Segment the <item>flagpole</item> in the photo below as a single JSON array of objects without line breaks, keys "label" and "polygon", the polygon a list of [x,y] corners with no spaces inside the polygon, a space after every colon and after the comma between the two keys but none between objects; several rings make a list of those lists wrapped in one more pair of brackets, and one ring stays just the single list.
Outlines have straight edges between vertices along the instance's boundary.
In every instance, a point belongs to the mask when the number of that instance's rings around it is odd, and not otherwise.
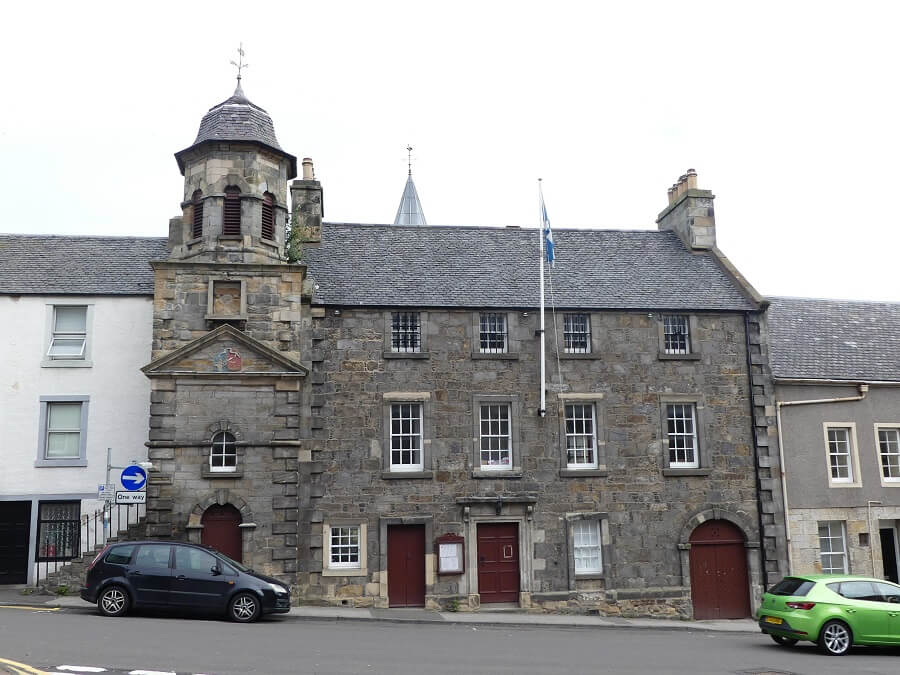
[{"label": "flagpole", "polygon": [[539,416],[543,418],[546,414],[545,357],[545,314],[544,291],[544,216],[545,210],[542,191],[542,179],[538,178],[540,202],[539,225],[539,256],[540,264],[539,273],[540,303],[540,327],[539,331],[540,341],[540,403],[538,411]]}]

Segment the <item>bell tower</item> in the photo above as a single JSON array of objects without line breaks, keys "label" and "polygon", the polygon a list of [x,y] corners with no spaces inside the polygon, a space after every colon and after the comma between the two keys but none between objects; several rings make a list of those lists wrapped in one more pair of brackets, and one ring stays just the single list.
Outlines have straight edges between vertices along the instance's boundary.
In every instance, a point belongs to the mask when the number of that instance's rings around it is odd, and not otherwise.
[{"label": "bell tower", "polygon": [[288,182],[297,175],[297,158],[280,148],[275,134],[273,121],[266,111],[249,100],[242,89],[240,72],[245,64],[238,65],[237,87],[231,97],[209,109],[202,119],[194,144],[174,154],[184,180],[182,217],[170,220],[169,238],[170,260],[243,263],[269,263],[283,260],[285,231],[288,214]]}]

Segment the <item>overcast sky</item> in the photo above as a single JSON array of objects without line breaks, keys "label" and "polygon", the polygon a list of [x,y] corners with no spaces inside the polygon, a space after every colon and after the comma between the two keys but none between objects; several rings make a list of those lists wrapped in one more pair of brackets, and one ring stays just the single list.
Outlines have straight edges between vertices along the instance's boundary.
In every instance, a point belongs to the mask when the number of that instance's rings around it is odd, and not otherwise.
[{"label": "overcast sky", "polygon": [[178,215],[183,183],[172,153],[191,145],[204,112],[233,93],[237,44],[243,41],[249,67],[242,82],[247,96],[270,113],[282,148],[299,157],[311,156],[324,189],[326,221],[393,223],[406,177],[406,145],[414,145],[414,177],[429,224],[537,226],[537,177],[541,177],[553,227],[654,228],[669,186],[689,167],[698,170],[700,187],[714,191],[719,246],[763,294],[900,301],[900,235],[896,200],[900,146],[898,3],[885,2],[490,2],[257,2],[73,3],[16,3],[5,7],[2,28],[4,93],[0,99],[0,190],[4,196],[0,232],[166,236],[168,218]]}]

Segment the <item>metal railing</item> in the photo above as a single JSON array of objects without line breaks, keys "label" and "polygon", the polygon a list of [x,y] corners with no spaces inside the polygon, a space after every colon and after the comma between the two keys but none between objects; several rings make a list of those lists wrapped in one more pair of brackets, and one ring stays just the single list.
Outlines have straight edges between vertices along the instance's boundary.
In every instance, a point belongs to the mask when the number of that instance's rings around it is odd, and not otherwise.
[{"label": "metal railing", "polygon": [[129,526],[138,524],[145,513],[145,504],[115,504],[108,503],[90,513],[81,515],[77,527],[72,523],[68,531],[64,533],[65,545],[61,546],[58,540],[61,534],[59,526],[45,535],[39,534],[33,584],[37,586],[45,582],[49,576],[58,572],[74,561],[78,561],[86,554],[97,552],[112,537],[118,537],[126,532]]}]

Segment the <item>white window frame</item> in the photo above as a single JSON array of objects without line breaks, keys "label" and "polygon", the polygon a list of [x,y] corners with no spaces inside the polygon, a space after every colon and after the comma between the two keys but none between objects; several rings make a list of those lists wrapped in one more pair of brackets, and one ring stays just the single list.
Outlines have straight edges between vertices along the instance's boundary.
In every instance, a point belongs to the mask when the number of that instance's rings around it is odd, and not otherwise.
[{"label": "white window frame", "polygon": [[[882,486],[889,487],[900,487],[900,423],[876,423],[874,427],[875,433],[875,449]],[[888,472],[894,475],[885,475],[885,457],[894,458],[894,469]]]},{"label": "white window frame", "polygon": [[[479,439],[478,458],[480,471],[511,471],[513,467],[513,407],[510,401],[482,401],[478,403]],[[505,451],[508,463],[489,464],[484,461],[484,454],[500,453],[500,458]],[[503,408],[506,412],[506,433],[492,433],[495,424],[502,427],[503,419],[500,413]],[[498,441],[506,440],[506,447],[484,448],[485,439],[491,446],[494,439]],[[489,409],[489,415],[487,421],[483,416],[485,407]],[[495,419],[491,413],[493,408],[497,408],[498,415]],[[485,435],[485,422],[489,425],[488,431]],[[501,441],[499,445],[503,445]]]},{"label": "white window frame", "polygon": [[[697,429],[698,423],[698,411],[696,402],[681,402],[665,401],[663,409],[665,413],[665,430],[667,442],[667,464],[669,468],[700,468],[700,449]],[[670,413],[670,408],[689,408],[691,415],[690,419],[692,428],[690,434],[685,431],[671,430],[670,421],[685,421],[689,418],[683,416],[673,417]],[[687,446],[679,447],[677,442],[673,447],[673,440],[691,438],[691,447],[693,456],[691,460],[673,461],[672,456],[673,451],[676,453],[686,450]]]},{"label": "white window frame", "polygon": [[[599,465],[598,456],[597,425],[597,414],[596,403],[589,401],[563,400],[565,440],[566,469],[597,469]],[[570,450],[575,450],[576,460],[579,451],[584,452],[588,447],[574,447],[570,444],[578,439],[590,439],[589,448],[594,459],[590,462],[570,461]],[[579,432],[576,430],[579,422],[583,423],[590,421],[591,431],[588,433],[583,431]],[[575,416],[576,408],[581,408],[582,416]],[[584,416],[585,408],[590,412],[590,419]],[[570,418],[570,407],[573,411]]]},{"label": "white window frame", "polygon": [[[210,472],[219,473],[233,473],[237,471],[237,458],[236,437],[230,431],[218,431],[212,436],[209,457],[209,468]],[[226,466],[223,461],[230,453],[234,458],[234,466]],[[214,465],[214,458],[221,458],[223,463],[220,465]],[[221,443],[217,444],[217,437],[222,437]],[[221,447],[221,452],[216,452],[217,447]],[[225,452],[230,447],[231,453]],[[226,440],[229,436],[231,440]]]},{"label": "white window frame", "polygon": [[[603,574],[603,531],[601,519],[596,518],[583,518],[572,523],[573,541],[573,556],[576,576],[581,575],[590,575]],[[584,566],[585,558],[589,560],[596,559],[598,563],[594,566]],[[579,556],[581,550],[585,555]],[[582,566],[578,567],[581,559]]]},{"label": "white window frame", "polygon": [[[819,548],[819,560],[823,573],[834,573],[849,574],[849,560],[847,548],[846,531],[846,526],[845,521],[836,521],[819,521],[817,524],[817,533]],[[833,567],[826,568],[824,561],[824,555],[835,556],[840,556],[843,561],[843,567],[840,569]],[[834,541],[839,541],[841,546],[840,550],[834,550],[833,545]],[[823,551],[823,539],[829,542],[828,551]],[[827,528],[827,535],[823,538],[821,532],[823,526]],[[836,527],[840,531],[837,533],[833,532]]]},{"label": "white window frame", "polygon": [[[322,576],[349,576],[358,577],[367,575],[367,523],[356,521],[332,520],[334,521],[323,523],[323,537]],[[333,562],[332,538],[334,530],[357,530],[357,558],[356,562],[342,561]]]},{"label": "white window frame", "polygon": [[[502,312],[480,312],[478,319],[478,352],[484,354],[497,354],[510,352],[509,323],[507,315]],[[491,336],[502,335],[502,346],[490,346],[490,342],[496,342],[496,338]],[[500,322],[502,322],[502,328],[497,329]],[[484,330],[486,325],[489,330]],[[485,345],[486,340],[489,344]]]},{"label": "white window frame", "polygon": [[[563,314],[563,335],[564,353],[569,354],[590,354],[592,350],[591,317],[590,313],[581,313],[571,312]],[[569,335],[583,338],[584,342],[584,348],[580,347],[570,346]],[[583,319],[583,331],[577,331],[572,328],[577,319]]]},{"label": "white window frame", "polygon": [[[385,401],[388,406],[388,422],[390,426],[388,430],[388,454],[391,472],[422,472],[424,468],[424,407],[424,401],[393,401]],[[407,451],[418,452],[418,462],[413,463],[395,462],[394,455],[395,451],[402,453]],[[403,427],[403,421],[418,421],[418,432],[409,431],[405,432]],[[404,438],[417,439],[417,447],[403,448],[402,442]],[[410,406],[410,412],[417,412],[416,416],[403,417],[404,406]],[[400,426],[399,432],[395,433],[395,422],[399,422]],[[395,448],[395,439],[400,442],[400,447]],[[399,410],[399,416],[395,417],[395,410]]]},{"label": "white window frame", "polygon": [[[823,422],[824,445],[828,485],[835,488],[846,487],[861,487],[859,468],[858,447],[855,422]],[[845,430],[847,434],[847,441],[849,445],[846,453],[842,452],[838,453],[833,450],[840,448],[832,441],[829,431]],[[847,477],[834,477],[834,470],[833,458],[842,456],[847,458]]]},{"label": "white window frame", "polygon": [[[87,446],[87,434],[88,412],[90,396],[40,396],[39,439],[37,455],[35,467],[58,467],[87,466],[86,452]],[[79,451],[77,456],[52,458],[47,456],[47,449],[51,432],[49,428],[51,406],[61,403],[70,404],[80,404],[80,429],[62,430],[54,430],[54,432],[71,433],[79,432]]]},{"label": "white window frame", "polygon": [[[94,305],[83,301],[63,300],[46,304],[45,339],[41,367],[62,367],[66,368],[79,367],[92,367],[91,355],[92,347],[92,329]],[[84,326],[84,331],[69,332],[56,330],[57,308],[70,308],[72,307],[84,308],[85,317]],[[52,352],[56,341],[66,339],[82,339],[81,352],[75,355],[53,355]]]}]

